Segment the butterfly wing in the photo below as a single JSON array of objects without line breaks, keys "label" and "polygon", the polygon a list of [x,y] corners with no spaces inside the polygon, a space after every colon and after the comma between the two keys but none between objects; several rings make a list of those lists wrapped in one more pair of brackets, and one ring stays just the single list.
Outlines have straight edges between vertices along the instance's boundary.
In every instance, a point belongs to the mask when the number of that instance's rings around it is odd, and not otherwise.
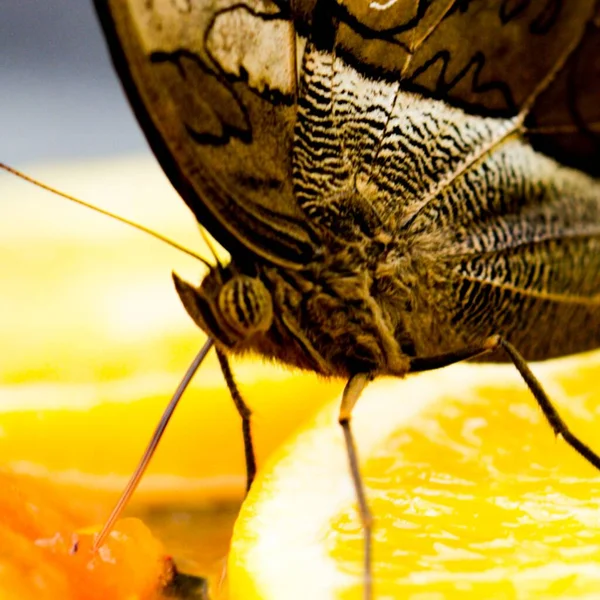
[{"label": "butterfly wing", "polygon": [[113,59],[131,103],[153,150],[171,181],[200,222],[229,250],[245,250],[278,264],[292,267],[302,263],[311,252],[312,246],[305,220],[295,201],[291,185],[290,160],[296,97],[296,65],[295,32],[283,10],[273,3],[212,0],[94,0]]},{"label": "butterfly wing", "polygon": [[[531,148],[531,143],[557,158],[577,147],[564,161],[592,174],[600,169],[597,123],[600,82],[596,49],[599,41],[598,3],[594,0],[563,3],[546,1],[393,2],[377,4],[376,0],[369,3],[320,4],[319,27],[313,26],[305,55],[294,152],[294,175],[298,201],[313,222],[347,240],[394,239],[403,248],[394,277],[403,278],[413,259],[428,255],[433,260],[424,277],[406,284],[420,296],[408,317],[418,352],[433,352],[479,341],[499,331],[510,337],[529,358],[544,358],[600,346],[600,184],[587,174],[560,166]],[[575,90],[569,82],[583,84]]]},{"label": "butterfly wing", "polygon": [[[334,51],[360,71],[374,77],[384,76],[402,83],[402,87],[484,116],[512,116],[522,109],[535,96],[528,123],[533,131],[532,142],[565,163],[598,175],[600,171],[600,38],[598,34],[600,11],[597,0],[415,0],[342,0],[326,11],[336,21]],[[544,82],[569,47],[571,51],[567,62],[551,82]],[[538,86],[545,86],[544,92],[537,97]]]}]

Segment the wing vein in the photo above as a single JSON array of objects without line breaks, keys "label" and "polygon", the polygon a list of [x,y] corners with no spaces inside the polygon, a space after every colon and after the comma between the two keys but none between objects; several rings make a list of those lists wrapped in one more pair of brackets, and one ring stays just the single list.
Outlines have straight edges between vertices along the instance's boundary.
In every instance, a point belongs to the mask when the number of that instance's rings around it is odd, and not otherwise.
[{"label": "wing vein", "polygon": [[482,284],[528,297],[548,301],[566,304],[574,304],[593,307],[600,305],[600,295],[597,294],[588,298],[566,294],[542,292],[529,289],[521,288],[517,286],[491,280],[487,278],[458,273],[459,277],[464,280],[474,283]]},{"label": "wing vein", "polygon": [[527,247],[532,247],[550,242],[561,242],[586,239],[600,237],[600,225],[593,225],[576,232],[560,232],[548,234],[531,239],[522,240],[515,243],[509,243],[486,250],[475,248],[467,252],[463,252],[452,254],[452,258],[469,258],[475,256],[479,258],[486,256],[494,256],[502,253],[508,250],[512,251]]}]

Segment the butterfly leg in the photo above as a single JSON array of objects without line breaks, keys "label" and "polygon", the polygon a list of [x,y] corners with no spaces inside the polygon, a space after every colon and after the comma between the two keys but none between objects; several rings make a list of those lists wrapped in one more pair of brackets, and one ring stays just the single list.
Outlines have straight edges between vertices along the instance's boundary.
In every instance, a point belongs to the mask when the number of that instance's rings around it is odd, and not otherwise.
[{"label": "butterfly leg", "polygon": [[502,349],[508,356],[518,371],[537,402],[544,416],[556,435],[562,437],[566,442],[571,447],[593,466],[600,470],[600,456],[593,451],[569,430],[567,425],[561,417],[528,365],[525,359],[512,344],[500,336],[491,336],[481,347],[473,347],[437,356],[424,358],[416,358],[411,361],[409,372],[417,372],[435,369],[442,367],[495,350]]},{"label": "butterfly leg", "polygon": [[[409,372],[413,373],[437,369],[501,349],[506,353],[518,371],[540,407],[544,416],[556,434],[561,436],[570,446],[591,464],[600,470],[600,457],[570,431],[568,427],[558,413],[524,358],[513,345],[499,335],[488,338],[482,345],[466,347],[462,349],[430,357],[416,357],[411,360]],[[370,512],[358,463],[356,446],[351,427],[351,413],[365,387],[373,378],[373,374],[363,373],[355,375],[348,381],[343,394],[339,417],[339,422],[343,430],[350,471],[357,499],[360,519],[364,529],[364,568],[365,578],[364,599],[368,600],[372,599],[372,534],[373,518]]]},{"label": "butterfly leg", "polygon": [[570,431],[567,425],[560,416],[535,376],[530,369],[525,359],[517,350],[514,346],[504,339],[500,338],[500,345],[510,358],[514,365],[517,369],[540,407],[544,416],[556,435],[562,437],[569,446],[570,446],[586,460],[596,468],[600,470],[600,457],[584,443]]},{"label": "butterfly leg", "polygon": [[246,494],[249,490],[256,475],[256,461],[251,431],[251,410],[244,401],[240,393],[234,378],[226,356],[219,348],[215,348],[223,375],[231,395],[236,408],[242,420],[242,428],[245,454],[246,474]]},{"label": "butterfly leg", "polygon": [[[355,491],[360,519],[364,535],[364,600],[371,600],[373,592],[372,561],[372,538],[373,518],[368,505],[359,466],[356,446],[351,427],[351,417],[352,411],[365,387],[375,376],[370,373],[360,373],[351,377],[347,383],[343,393],[338,420],[343,431],[350,472]],[[492,339],[482,346],[467,348],[460,351],[423,359],[414,359],[411,363],[411,371],[428,370],[439,368],[457,362],[488,352],[496,347],[496,337]]]},{"label": "butterfly leg", "polygon": [[338,421],[343,431],[350,472],[358,504],[359,515],[364,534],[364,600],[372,600],[372,516],[366,498],[363,481],[360,473],[355,442],[351,427],[351,413],[365,387],[373,378],[372,374],[364,373],[353,375],[347,383],[343,393]]}]

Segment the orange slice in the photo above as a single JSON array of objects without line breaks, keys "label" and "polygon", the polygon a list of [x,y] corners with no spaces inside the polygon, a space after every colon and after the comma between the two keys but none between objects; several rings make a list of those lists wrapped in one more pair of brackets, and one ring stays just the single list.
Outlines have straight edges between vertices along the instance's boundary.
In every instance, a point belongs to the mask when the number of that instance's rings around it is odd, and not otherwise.
[{"label": "orange slice", "polygon": [[[600,474],[554,435],[515,369],[510,366],[461,365],[397,381],[388,379],[373,382],[358,403],[353,422],[370,506],[375,517],[374,550],[374,598],[597,598],[600,590]],[[256,481],[236,523],[229,563],[229,585],[232,600],[362,598],[362,536],[341,433],[337,424],[338,401],[330,404],[278,451]],[[600,391],[596,383],[600,367],[600,352],[534,365],[534,370],[574,431],[599,451]]]},{"label": "orange slice", "polygon": [[[133,471],[178,381],[178,375],[165,373],[152,377],[133,377],[123,380],[76,385],[63,383],[51,385],[24,384],[0,388],[6,402],[0,404],[0,464],[19,473],[34,475],[61,484],[111,493],[115,500]],[[182,399],[133,501],[147,503],[208,504],[242,500],[245,487],[245,469],[241,424],[215,360],[211,358],[194,385]],[[254,411],[253,429],[258,465],[262,465],[270,453],[312,412],[340,389],[341,383],[320,381],[308,374],[292,376],[283,370],[265,366],[258,361],[245,361],[234,365],[244,396]]]}]

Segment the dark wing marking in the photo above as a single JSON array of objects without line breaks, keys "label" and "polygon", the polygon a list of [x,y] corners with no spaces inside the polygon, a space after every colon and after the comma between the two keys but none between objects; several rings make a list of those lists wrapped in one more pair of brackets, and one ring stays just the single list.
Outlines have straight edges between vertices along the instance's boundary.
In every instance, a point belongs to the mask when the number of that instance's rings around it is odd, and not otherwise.
[{"label": "dark wing marking", "polygon": [[530,137],[532,144],[537,148],[564,163],[586,171],[596,176],[600,175],[600,13],[588,23],[581,43],[554,82],[539,98],[534,107],[528,124],[532,128],[542,128],[539,134],[533,133]]},{"label": "dark wing marking", "polygon": [[[544,133],[531,137],[536,147],[568,164],[596,175],[600,174],[600,134],[588,124],[600,121],[600,67],[597,58],[600,52],[600,10],[598,0],[377,0],[369,2],[362,0],[324,0],[316,5],[326,4],[336,28],[335,55],[343,57],[355,68],[370,77],[402,82],[403,89],[439,99],[472,113],[487,116],[510,117],[518,113],[570,45],[574,43],[580,44],[562,72],[536,100],[528,124],[534,127],[540,125],[562,126],[563,133],[553,133],[545,127]],[[299,28],[311,30],[300,10]],[[573,131],[564,133],[567,124]],[[312,20],[312,32],[318,26]]]},{"label": "dark wing marking", "polygon": [[186,3],[163,0],[94,0],[109,43],[112,57],[136,114],[152,147],[167,175],[200,222],[233,253],[251,252],[276,264],[292,267],[301,265],[314,250],[306,222],[295,201],[292,190],[290,157],[296,93],[295,38],[292,25],[277,5],[249,1],[244,3],[190,0]]}]

